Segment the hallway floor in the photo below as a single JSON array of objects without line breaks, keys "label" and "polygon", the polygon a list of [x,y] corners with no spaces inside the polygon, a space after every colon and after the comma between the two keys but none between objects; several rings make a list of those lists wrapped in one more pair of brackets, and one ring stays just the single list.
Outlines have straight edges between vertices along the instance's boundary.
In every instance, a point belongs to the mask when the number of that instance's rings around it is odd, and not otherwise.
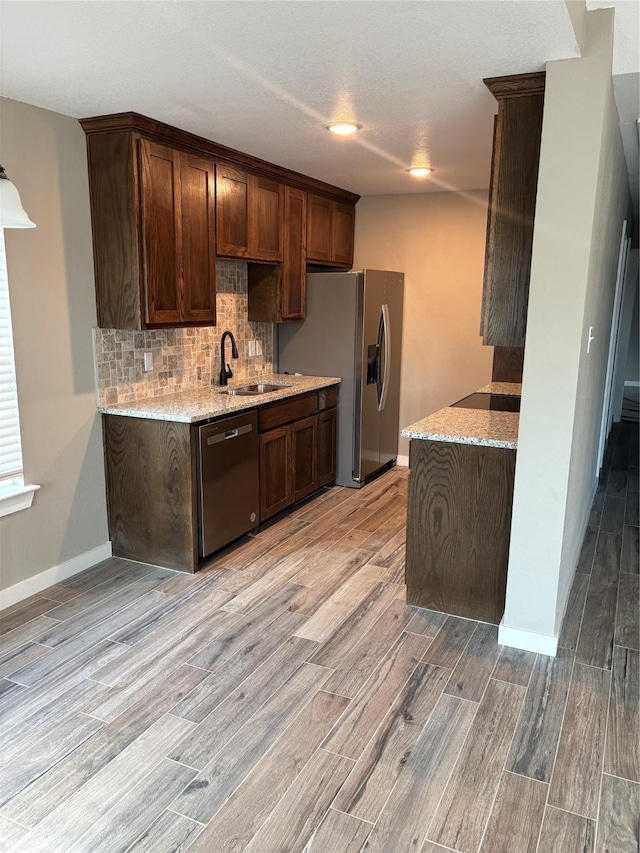
[{"label": "hallway floor", "polygon": [[99,853],[103,851],[311,853],[447,853],[636,853],[640,810],[640,673],[638,533],[638,426],[621,423],[612,434],[555,659],[498,646],[497,627],[406,606],[403,576],[407,472],[397,468],[358,491],[333,488],[218,558],[194,577],[113,558],[4,611],[0,620],[0,849],[33,853]]}]

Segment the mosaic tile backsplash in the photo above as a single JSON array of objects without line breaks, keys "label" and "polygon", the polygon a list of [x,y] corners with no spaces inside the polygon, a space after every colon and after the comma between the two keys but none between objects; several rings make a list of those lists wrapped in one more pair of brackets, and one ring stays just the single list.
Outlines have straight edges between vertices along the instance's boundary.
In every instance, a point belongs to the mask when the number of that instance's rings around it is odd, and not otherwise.
[{"label": "mosaic tile backsplash", "polygon": [[[213,327],[200,327],[139,331],[95,328],[94,335],[98,406],[106,406],[151,397],[158,397],[217,384],[220,371],[220,337],[227,328],[233,333],[238,347],[239,359],[232,359],[230,341],[226,342],[226,354],[235,378],[248,380],[274,371],[274,328],[272,324],[249,322],[247,318],[248,283],[246,262],[218,261],[216,268],[217,325]],[[145,351],[153,355],[153,371],[143,371]],[[257,354],[249,355],[251,345],[257,348]]]}]

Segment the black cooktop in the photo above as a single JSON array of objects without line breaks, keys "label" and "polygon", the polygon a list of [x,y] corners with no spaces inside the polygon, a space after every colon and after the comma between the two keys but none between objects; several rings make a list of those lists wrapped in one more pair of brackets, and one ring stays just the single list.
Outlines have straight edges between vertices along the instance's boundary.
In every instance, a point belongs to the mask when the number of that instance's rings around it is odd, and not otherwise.
[{"label": "black cooktop", "polygon": [[520,412],[520,396],[499,394],[483,393],[478,392],[470,395],[451,405],[454,407],[509,412]]}]

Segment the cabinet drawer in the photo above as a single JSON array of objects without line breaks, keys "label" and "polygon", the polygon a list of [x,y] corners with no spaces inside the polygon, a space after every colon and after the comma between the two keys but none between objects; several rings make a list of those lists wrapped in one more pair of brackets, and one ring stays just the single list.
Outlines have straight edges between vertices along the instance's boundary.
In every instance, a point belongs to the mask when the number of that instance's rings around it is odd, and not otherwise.
[{"label": "cabinet drawer", "polygon": [[338,391],[337,387],[333,387],[329,388],[323,389],[318,392],[318,411],[323,411],[329,409],[335,408],[337,404]]},{"label": "cabinet drawer", "polygon": [[317,391],[301,396],[297,396],[259,409],[259,428],[261,432],[313,415],[317,412],[318,398]]}]

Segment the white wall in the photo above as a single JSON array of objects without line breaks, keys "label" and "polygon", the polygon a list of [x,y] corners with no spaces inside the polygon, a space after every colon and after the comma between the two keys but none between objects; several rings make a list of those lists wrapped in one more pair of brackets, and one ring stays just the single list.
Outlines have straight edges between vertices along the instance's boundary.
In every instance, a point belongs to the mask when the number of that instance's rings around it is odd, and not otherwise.
[{"label": "white wall", "polygon": [[[542,646],[558,634],[596,483],[596,463],[621,228],[628,214],[629,188],[611,79],[613,9],[588,12],[586,24],[586,49],[582,58],[548,63],[530,290],[506,607],[503,625],[516,630],[508,632],[509,641],[516,645],[518,631],[523,645],[541,635]],[[594,326],[595,338],[589,355],[585,354],[588,327]],[[507,641],[507,632],[501,631],[501,641]]]},{"label": "white wall", "polygon": [[16,360],[24,462],[26,481],[41,485],[30,509],[0,519],[0,588],[6,589],[106,544],[108,540],[100,421],[96,411],[91,329],[96,323],[85,135],[75,119],[2,98],[0,133],[2,164],[21,193],[23,204],[37,227],[31,230],[7,230],[5,234]]},{"label": "white wall", "polygon": [[[479,331],[486,233],[487,195],[485,191],[363,197],[357,205],[354,268],[388,269],[404,272],[405,278],[400,416],[400,426],[405,427],[472,392],[490,381],[493,348],[483,346]],[[408,439],[400,439],[399,455],[408,455]]]}]

